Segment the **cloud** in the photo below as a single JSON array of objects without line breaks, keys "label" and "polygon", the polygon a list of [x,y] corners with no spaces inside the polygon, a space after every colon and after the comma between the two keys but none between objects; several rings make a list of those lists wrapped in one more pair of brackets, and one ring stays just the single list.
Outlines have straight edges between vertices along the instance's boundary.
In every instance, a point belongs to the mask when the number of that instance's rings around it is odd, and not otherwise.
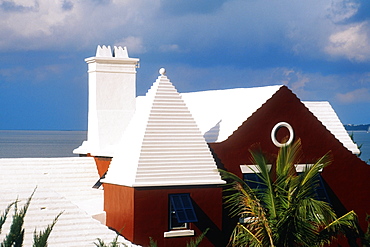
[{"label": "cloud", "polygon": [[120,44],[128,47],[129,51],[140,54],[158,54],[158,52],[188,54],[193,53],[205,59],[217,52],[222,52],[225,56],[249,59],[248,56],[266,55],[271,49],[279,51],[280,56],[298,56],[317,59],[329,59],[333,57],[365,62],[370,54],[368,39],[370,27],[367,22],[351,23],[351,17],[356,16],[361,6],[356,0],[330,0],[302,2],[287,0],[276,1],[270,0],[249,1],[239,0],[208,0],[198,6],[194,0],[189,1],[181,0],[176,4],[169,0],[136,1],[102,0],[77,1],[65,0],[54,1],[44,0],[0,0],[0,32],[6,34],[0,37],[0,51],[13,50],[71,50],[91,49],[99,44],[104,45]]},{"label": "cloud", "polygon": [[174,51],[176,52],[181,51],[179,45],[175,44],[169,44],[167,45],[163,45],[159,47],[160,51],[165,52],[170,52]]},{"label": "cloud", "polygon": [[72,10],[74,5],[71,1],[65,0],[62,2],[62,9],[66,11],[68,11]]},{"label": "cloud", "polygon": [[0,1],[0,9],[11,12],[22,12],[35,11],[37,10],[39,6],[37,1],[33,0],[34,1],[30,0],[28,1],[26,0],[4,0]]},{"label": "cloud", "polygon": [[173,65],[170,67],[166,67],[167,71],[167,75],[173,82],[178,89],[183,92],[190,91],[221,89],[243,87],[254,87],[270,85],[286,85],[296,93],[302,95],[306,93],[306,90],[310,90],[310,83],[316,76],[299,70],[285,67],[278,67],[261,69],[241,68],[237,68],[230,66],[217,66],[202,68],[180,65]]},{"label": "cloud", "polygon": [[344,1],[338,0],[340,1],[332,1],[331,5],[329,9],[329,17],[333,22],[338,23],[342,23],[349,20],[350,19],[356,15],[361,7],[361,4],[357,2],[353,1]]},{"label": "cloud", "polygon": [[148,2],[144,1],[105,1],[100,0],[88,1],[78,1],[62,0],[56,1],[42,0],[26,1],[14,0],[0,1],[0,32],[4,34],[0,38],[0,50],[60,50],[81,49],[99,44],[110,44],[125,37],[141,37],[137,30],[145,30],[145,28],[138,28],[147,23],[152,15],[151,10],[155,12],[156,0]]},{"label": "cloud", "polygon": [[346,104],[362,102],[370,102],[370,93],[369,88],[361,88],[343,94],[339,93],[336,95],[336,99],[341,103]]},{"label": "cloud", "polygon": [[282,82],[286,85],[290,87],[295,93],[299,94],[303,94],[304,93],[306,84],[310,82],[310,77],[302,72],[303,71],[297,71],[292,69],[282,68],[282,73],[283,77]]},{"label": "cloud", "polygon": [[329,54],[335,57],[342,56],[352,60],[360,62],[370,60],[370,50],[369,27],[369,22],[363,22],[350,26],[344,30],[330,35],[329,40],[329,44],[324,50]]},{"label": "cloud", "polygon": [[138,54],[145,53],[146,51],[146,49],[143,43],[143,41],[141,37],[136,37],[130,36],[125,38],[124,38],[120,41],[117,42],[113,45],[118,46],[127,47],[129,52],[138,53]]},{"label": "cloud", "polygon": [[22,11],[15,13],[9,9],[1,9],[0,32],[9,34],[0,38],[0,49],[57,49],[80,48],[105,44],[131,42],[129,50],[136,50],[140,53],[154,51],[178,52],[183,51],[209,52],[222,46],[239,54],[245,51],[258,52],[273,47],[298,54],[316,54],[321,48],[328,35],[333,33],[338,22],[346,20],[355,14],[358,7],[351,1],[332,0],[309,2],[296,2],[289,0],[274,1],[270,0],[251,1],[237,0],[208,0],[200,5],[195,0],[189,1],[181,0],[174,4],[171,0],[135,1],[101,0],[87,1],[79,1],[61,0],[57,1],[41,0],[3,0],[2,4],[22,8],[33,8],[33,11]]}]

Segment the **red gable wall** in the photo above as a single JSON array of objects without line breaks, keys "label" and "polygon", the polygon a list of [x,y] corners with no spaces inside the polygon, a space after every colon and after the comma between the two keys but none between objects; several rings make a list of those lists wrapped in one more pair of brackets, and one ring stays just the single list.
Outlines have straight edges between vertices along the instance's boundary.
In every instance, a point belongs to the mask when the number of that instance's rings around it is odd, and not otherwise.
[{"label": "red gable wall", "polygon": [[[370,166],[363,162],[344,147],[322,124],[286,86],[280,89],[259,109],[249,118],[226,140],[220,143],[211,143],[210,146],[217,157],[220,166],[240,176],[242,175],[239,166],[242,164],[251,164],[249,150],[258,143],[266,154],[277,155],[278,149],[271,141],[271,131],[275,125],[280,122],[288,122],[292,127],[295,135],[294,140],[301,139],[302,143],[303,152],[305,156],[301,163],[310,163],[316,160],[330,151],[334,160],[332,164],[323,170],[323,177],[327,183],[343,205],[345,209],[338,202],[334,202],[338,214],[342,214],[346,211],[354,210],[358,214],[362,229],[365,230],[367,225],[365,221],[366,213],[370,213]],[[289,135],[286,128],[281,128],[277,134],[277,138],[281,143],[283,137]]]}]

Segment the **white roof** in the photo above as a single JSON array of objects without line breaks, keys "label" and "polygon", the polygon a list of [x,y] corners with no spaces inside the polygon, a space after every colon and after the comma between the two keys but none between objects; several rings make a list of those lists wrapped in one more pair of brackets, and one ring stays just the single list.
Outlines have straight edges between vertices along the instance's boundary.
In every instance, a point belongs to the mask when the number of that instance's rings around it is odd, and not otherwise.
[{"label": "white roof", "polygon": [[156,81],[148,92],[146,96],[141,98],[137,105],[136,113],[124,133],[122,138],[122,142],[119,144],[103,182],[134,187],[151,186],[192,185],[198,185],[221,184],[225,183],[221,178],[218,172],[217,167],[208,146],[194,120],[190,112],[186,106],[180,95],[166,76],[162,75]]},{"label": "white roof", "polygon": [[[262,87],[206,91],[179,94],[166,76],[160,76],[149,91],[146,96],[137,98],[137,110],[131,122],[125,131],[111,164],[104,182],[135,187],[146,186],[157,186],[195,184],[219,184],[223,182],[218,173],[212,156],[206,143],[219,142],[226,140],[245,121],[281,88],[281,85]],[[358,153],[358,148],[350,138],[336,114],[328,102],[302,102],[345,147],[354,153]]]},{"label": "white roof", "polygon": [[329,102],[311,102],[305,101],[304,104],[318,119],[343,145],[345,147],[354,154],[359,154],[360,152],[357,146],[350,137],[344,127],[334,110],[331,106]]},{"label": "white roof", "polygon": [[274,86],[270,86],[249,88],[241,88],[221,90],[203,91],[199,92],[185,93],[181,94],[189,109],[196,121],[203,135],[208,143],[217,142],[221,142],[227,139],[245,121],[270,98],[280,89],[281,85]]},{"label": "white roof", "polygon": [[[105,215],[103,208],[103,191],[91,187],[100,179],[93,158],[75,157],[72,158],[32,158],[0,159],[0,166],[1,170],[0,177],[1,182],[0,191],[0,210],[3,211],[9,203],[14,202],[18,197],[19,203],[19,207],[22,207],[35,188],[37,188],[32,200],[25,219],[25,233],[24,246],[32,246],[34,228],[38,231],[44,230],[46,226],[50,224],[58,213],[64,211],[55,226],[49,238],[49,246],[93,246],[97,238],[101,238],[107,243],[111,242],[117,234],[97,220],[105,221]],[[2,231],[0,238],[2,238],[8,233],[9,225],[11,221],[11,210],[8,220]],[[120,241],[125,242],[128,246],[132,246],[125,238],[120,237]]]},{"label": "white roof", "polygon": [[[222,90],[206,91],[187,93],[182,94],[183,99],[194,117],[204,137],[208,143],[221,142],[227,139],[245,121],[281,88],[281,84],[276,86],[272,86],[249,88],[241,88]],[[305,105],[322,123],[347,149],[356,155],[360,152],[356,144],[350,138],[347,132],[329,102],[303,102]]]}]

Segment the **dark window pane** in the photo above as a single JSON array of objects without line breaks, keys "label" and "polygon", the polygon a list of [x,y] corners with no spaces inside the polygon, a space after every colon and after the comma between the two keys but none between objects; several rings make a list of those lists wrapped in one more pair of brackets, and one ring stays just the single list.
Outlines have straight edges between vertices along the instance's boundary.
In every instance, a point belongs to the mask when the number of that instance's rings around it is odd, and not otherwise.
[{"label": "dark window pane", "polygon": [[183,223],[196,222],[197,220],[194,209],[191,202],[190,195],[188,194],[171,194],[173,195],[168,195],[170,196],[170,200],[171,206],[172,206],[176,216],[179,223]]}]

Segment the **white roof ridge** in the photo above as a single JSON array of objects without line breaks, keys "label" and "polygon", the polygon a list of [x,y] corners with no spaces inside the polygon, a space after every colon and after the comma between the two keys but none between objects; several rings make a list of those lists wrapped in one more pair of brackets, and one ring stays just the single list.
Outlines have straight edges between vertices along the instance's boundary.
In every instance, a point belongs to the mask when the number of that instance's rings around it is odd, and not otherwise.
[{"label": "white roof ridge", "polygon": [[191,92],[192,91],[186,92],[179,93],[182,94],[180,95],[203,93],[211,92],[222,91],[233,91],[257,89],[275,88],[279,88],[285,85],[281,84],[277,84],[275,85],[260,86],[248,87],[249,88],[243,87],[232,88],[216,89],[212,89],[199,91],[195,91]]},{"label": "white roof ridge", "polygon": [[301,101],[308,109],[325,127],[329,132],[333,134],[336,139],[342,143],[345,148],[346,148],[354,154],[359,154],[360,152],[359,148],[353,141],[344,127],[338,116],[328,101]]},{"label": "white roof ridge", "polygon": [[[138,107],[134,117],[125,131],[117,150],[114,155],[106,176],[103,182],[134,187],[147,186],[166,186],[171,184],[182,185],[192,185],[204,183],[203,179],[196,176],[191,176],[191,173],[197,171],[198,164],[193,155],[190,159],[187,150],[192,150],[194,144],[199,152],[195,157],[207,163],[212,167],[207,171],[201,170],[206,174],[213,178],[208,181],[208,184],[223,184],[224,182],[219,175],[215,162],[207,144],[190,112],[182,98],[165,74],[161,74],[152,86],[141,103]],[[180,162],[185,165],[194,168],[187,171],[187,175],[180,171],[170,162],[172,156],[173,161]],[[188,145],[174,145],[173,142],[177,142],[180,144],[186,142]],[[160,167],[162,173],[156,173],[156,170]],[[163,182],[163,174],[169,177]],[[153,149],[153,144],[158,147]],[[161,161],[166,158],[166,162]]]}]

